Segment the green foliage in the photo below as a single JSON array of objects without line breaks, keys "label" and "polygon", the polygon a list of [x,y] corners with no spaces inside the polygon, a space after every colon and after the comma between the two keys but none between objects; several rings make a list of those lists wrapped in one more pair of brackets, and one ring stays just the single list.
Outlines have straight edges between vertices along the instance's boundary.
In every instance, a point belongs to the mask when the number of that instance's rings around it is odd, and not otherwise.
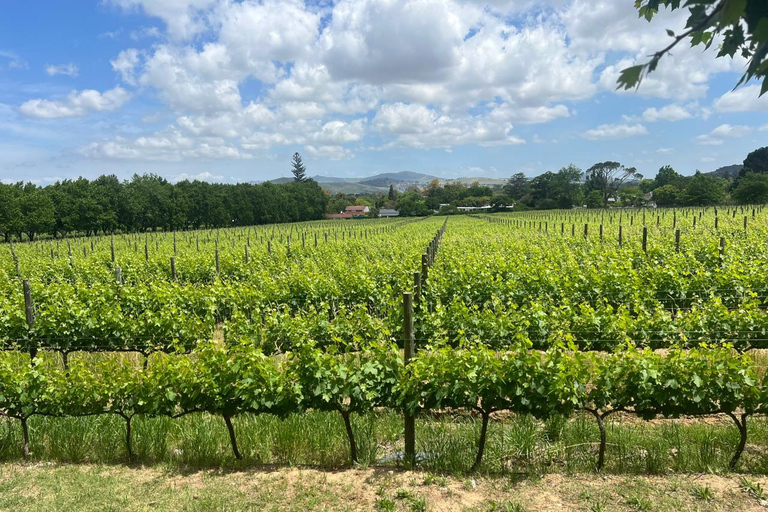
[{"label": "green foliage", "polygon": [[652,199],[660,206],[671,206],[679,202],[679,191],[674,185],[668,184],[659,187],[653,190]]},{"label": "green foliage", "polygon": [[294,177],[294,182],[303,182],[307,180],[306,173],[306,168],[303,163],[301,156],[298,152],[293,154],[291,163],[292,167],[291,171]]},{"label": "green foliage", "polygon": [[747,172],[752,171],[756,173],[768,173],[768,146],[766,146],[755,150],[749,153],[743,162],[744,168],[742,172],[746,174]]},{"label": "green foliage", "polygon": [[709,177],[697,171],[697,173],[688,181],[687,185],[681,194],[680,199],[683,204],[694,206],[703,206],[720,204],[725,198],[724,184],[720,180]]},{"label": "green foliage", "polygon": [[657,188],[675,184],[681,177],[671,166],[667,165],[660,168],[654,180],[654,188]]},{"label": "green foliage", "polygon": [[106,234],[120,230],[126,232],[223,227],[320,219],[325,212],[328,199],[318,184],[312,180],[282,185],[267,183],[260,185],[241,184],[230,185],[183,181],[173,185],[157,175],[136,175],[121,184],[115,176],[102,176],[92,181],[81,178],[74,180],[65,180],[43,188],[30,184],[0,185],[0,234],[8,241],[12,238],[33,240],[40,235],[66,236],[73,234],[95,235],[100,232]]},{"label": "green foliage", "polygon": [[691,46],[703,45],[707,50],[715,40],[722,40],[717,57],[727,56],[733,58],[737,53],[748,62],[746,69],[737,86],[754,79],[762,82],[761,95],[768,91],[768,82],[764,79],[768,71],[768,4],[762,0],[694,0],[681,4],[680,0],[637,0],[635,4],[640,17],[651,21],[660,8],[676,9],[687,8],[689,13],[685,31],[679,34],[666,30],[672,40],[670,44],[652,55],[650,61],[632,66],[622,70],[618,79],[618,88],[629,89],[637,86],[645,75],[655,70],[661,59],[683,40],[690,40]]},{"label": "green foliage", "polygon": [[760,204],[768,202],[768,174],[760,172],[749,172],[737,182],[738,184],[732,194],[733,198],[738,202],[742,204]]}]

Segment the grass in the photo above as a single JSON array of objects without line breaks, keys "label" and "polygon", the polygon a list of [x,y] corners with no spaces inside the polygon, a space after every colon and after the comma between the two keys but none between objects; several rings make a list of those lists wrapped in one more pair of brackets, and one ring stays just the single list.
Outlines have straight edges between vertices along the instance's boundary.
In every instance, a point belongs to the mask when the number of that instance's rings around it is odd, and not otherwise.
[{"label": "grass", "polygon": [[[607,476],[595,479],[593,475],[548,475],[541,479],[510,481],[502,477],[478,477],[476,487],[466,489],[460,477],[446,476],[446,488],[420,485],[422,474],[370,468],[329,471],[296,468],[180,471],[166,468],[99,464],[32,464],[0,463],[0,510],[19,512],[55,511],[60,512],[133,511],[268,511],[272,512],[341,511],[415,512],[438,511],[496,512],[585,511],[606,511],[629,512],[639,510],[666,512],[727,512],[764,510],[764,505],[743,488],[736,476],[701,475],[653,476]],[[694,490],[703,486],[716,490],[708,500],[698,499]],[[750,486],[766,485],[766,478],[751,476]]]},{"label": "grass", "polygon": [[[136,417],[133,422],[134,463],[184,469],[209,468],[241,468],[269,466],[308,466],[330,469],[348,467],[348,446],[342,419],[337,413],[310,412],[281,419],[270,416],[238,416],[233,420],[243,461],[235,461],[223,419],[201,413],[177,419]],[[607,422],[607,448],[605,474],[725,473],[738,440],[737,431],[727,419],[714,418],[691,420],[644,422],[629,416],[616,415]],[[479,474],[508,476],[556,473],[573,474],[594,472],[598,435],[597,425],[589,417],[582,415],[539,422],[529,417],[511,415],[491,421],[485,458]],[[82,418],[31,417],[30,422],[32,460],[68,463],[95,463],[112,464],[128,462],[124,441],[124,421],[115,415]],[[421,416],[417,422],[417,450],[424,455],[420,467],[427,472],[422,478],[425,485],[444,483],[444,475],[465,475],[472,465],[480,422],[468,415]],[[361,416],[352,416],[360,454],[360,467],[393,466],[403,448],[401,416],[389,410]],[[754,418],[749,421],[749,441],[739,471],[755,474],[768,474],[768,419]],[[21,430],[18,421],[0,418],[0,462],[21,462]]]}]

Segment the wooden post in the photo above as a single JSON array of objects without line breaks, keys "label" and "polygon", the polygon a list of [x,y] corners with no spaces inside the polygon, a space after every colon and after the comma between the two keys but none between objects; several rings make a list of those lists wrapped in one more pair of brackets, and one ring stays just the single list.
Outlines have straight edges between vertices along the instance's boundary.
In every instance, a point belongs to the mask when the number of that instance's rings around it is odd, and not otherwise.
[{"label": "wooden post", "polygon": [[271,248],[271,240],[267,240],[267,246],[268,252],[270,255],[272,251]]},{"label": "wooden post", "polygon": [[621,224],[619,225],[618,236],[618,242],[620,247],[622,246],[623,242],[623,228]]},{"label": "wooden post", "polygon": [[425,253],[423,254],[422,255],[422,268],[421,272],[422,278],[422,284],[426,283],[426,282],[428,275],[429,259],[428,255]]},{"label": "wooden post", "polygon": [[111,251],[111,260],[114,264],[115,260],[115,254],[114,243],[114,239],[112,236],[110,241]]},{"label": "wooden post", "polygon": [[583,235],[586,240],[588,236],[588,224],[585,223],[584,226],[584,235]]},{"label": "wooden post", "polygon": [[413,274],[414,280],[414,301],[417,307],[420,302],[421,294],[421,272],[417,271]]},{"label": "wooden post", "polygon": [[725,251],[725,237],[721,237],[720,239],[719,246],[719,255],[720,263],[722,264],[724,263]]},{"label": "wooden post", "polygon": [[173,256],[171,257],[170,258],[170,265],[171,269],[172,279],[175,283],[177,280],[177,275],[176,270],[175,257]]},{"label": "wooden post", "polygon": [[176,236],[176,232],[174,232],[173,235],[173,253],[175,257],[177,254],[177,245]]},{"label": "wooden post", "polygon": [[643,252],[647,252],[647,227],[643,226],[642,244],[642,248]]},{"label": "wooden post", "polygon": [[675,234],[675,249],[678,254],[680,251],[680,243],[681,233],[680,229],[676,229]]},{"label": "wooden post", "polygon": [[122,272],[121,267],[115,267],[115,274],[116,282],[119,286],[123,284]]},{"label": "wooden post", "polygon": [[[404,322],[403,326],[404,340],[404,365],[407,367],[414,354],[413,301],[411,292],[404,292],[403,297],[403,306]],[[415,416],[407,413],[404,416],[404,431],[405,445],[404,464],[407,469],[412,469],[415,465]]]},{"label": "wooden post", "polygon": [[249,247],[247,244],[244,249],[245,255],[245,264],[248,265],[249,263]]},{"label": "wooden post", "polygon": [[600,241],[603,241],[603,224],[600,224],[599,227],[599,237]]},{"label": "wooden post", "polygon": [[747,229],[747,216],[744,216],[743,221],[743,228],[745,232]]},{"label": "wooden post", "polygon": [[30,359],[33,361],[37,354],[37,347],[36,342],[32,340],[33,336],[32,333],[34,329],[35,320],[34,309],[32,299],[31,288],[28,280],[24,279],[23,282],[23,289],[25,305],[25,311],[29,334],[29,344]]}]

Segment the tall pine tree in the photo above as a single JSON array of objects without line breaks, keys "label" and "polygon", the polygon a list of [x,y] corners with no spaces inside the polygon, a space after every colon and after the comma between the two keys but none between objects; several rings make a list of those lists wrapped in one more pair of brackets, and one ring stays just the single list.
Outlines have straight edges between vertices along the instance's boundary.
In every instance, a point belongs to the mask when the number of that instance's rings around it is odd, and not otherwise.
[{"label": "tall pine tree", "polygon": [[302,182],[306,181],[306,169],[302,161],[301,155],[297,152],[293,154],[292,163],[292,171],[291,171],[294,176],[294,181],[298,182]]}]

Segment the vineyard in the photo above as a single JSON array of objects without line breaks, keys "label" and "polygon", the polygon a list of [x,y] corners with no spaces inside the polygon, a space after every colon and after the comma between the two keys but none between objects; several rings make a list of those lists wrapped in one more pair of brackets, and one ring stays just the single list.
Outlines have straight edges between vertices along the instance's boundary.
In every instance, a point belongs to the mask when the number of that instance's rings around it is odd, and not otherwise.
[{"label": "vineyard", "polygon": [[[659,427],[678,436],[679,449],[698,450],[689,444],[700,417],[723,417],[730,423],[717,431],[717,453],[700,459],[736,470],[750,445],[768,446],[763,417],[768,411],[768,387],[763,350],[768,348],[768,211],[750,208],[713,209],[570,211],[415,219],[314,222],[247,228],[49,240],[0,247],[0,414],[7,427],[0,437],[0,453],[36,457],[35,435],[52,444],[66,424],[75,432],[89,421],[122,443],[122,457],[140,459],[152,427],[168,433],[169,422],[198,423],[210,436],[216,419],[235,459],[276,460],[256,453],[242,439],[258,444],[254,429],[294,429],[341,429],[348,461],[375,463],[380,446],[370,447],[373,429],[395,462],[441,467],[435,460],[449,452],[450,437],[462,438],[461,470],[482,469],[487,446],[496,455],[519,448],[503,444],[510,421],[550,440],[579,429],[588,442],[557,456],[589,459],[589,468],[604,469],[613,453],[623,461],[633,454],[611,449],[611,433],[622,433],[624,450],[632,450],[632,434],[651,420],[685,418],[683,427]],[[284,452],[278,461],[296,461]],[[765,472],[764,462],[749,467]]]}]

